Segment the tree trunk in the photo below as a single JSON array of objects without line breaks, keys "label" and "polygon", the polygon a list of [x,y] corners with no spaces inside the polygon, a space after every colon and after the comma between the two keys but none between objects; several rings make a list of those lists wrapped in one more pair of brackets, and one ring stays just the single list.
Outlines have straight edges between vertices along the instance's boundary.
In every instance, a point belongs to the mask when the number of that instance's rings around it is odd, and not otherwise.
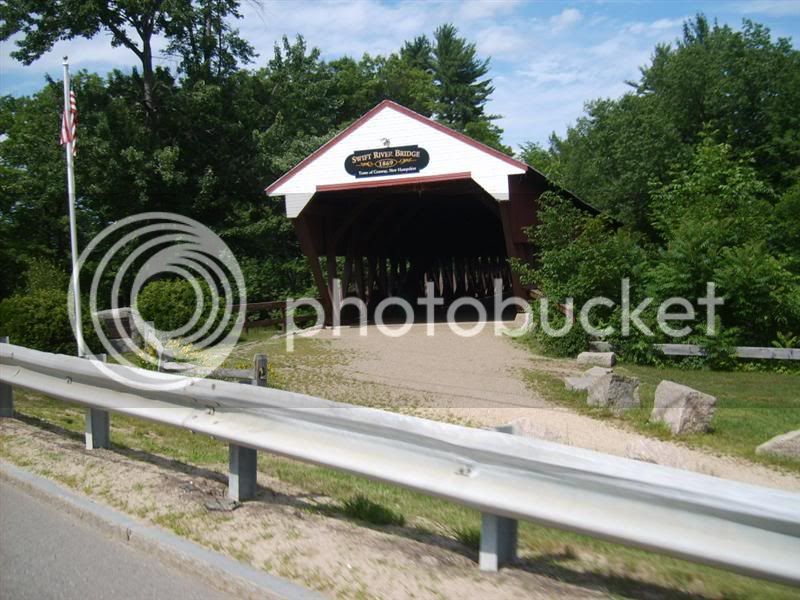
[{"label": "tree trunk", "polygon": [[153,60],[151,42],[151,36],[148,34],[142,36],[143,45],[141,59],[143,71],[143,88],[144,102],[147,112],[154,112],[155,108],[153,92],[155,81],[153,67]]}]

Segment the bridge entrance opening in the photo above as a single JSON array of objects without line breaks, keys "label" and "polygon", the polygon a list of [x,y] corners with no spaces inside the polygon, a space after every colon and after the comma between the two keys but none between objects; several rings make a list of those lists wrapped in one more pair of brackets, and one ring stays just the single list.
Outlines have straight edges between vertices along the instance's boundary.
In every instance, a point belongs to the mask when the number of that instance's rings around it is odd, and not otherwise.
[{"label": "bridge entrance opening", "polygon": [[[526,297],[528,292],[510,265],[510,259],[532,260],[536,254],[526,229],[537,224],[538,197],[547,189],[555,189],[542,174],[526,164],[391,101],[383,101],[267,188],[267,194],[285,197],[287,216],[293,221],[303,253],[307,255],[329,324],[338,289],[342,298],[358,298],[374,311],[385,298],[402,298],[416,308],[418,298],[425,297],[428,289],[444,301],[442,310],[462,297],[491,301],[496,295]],[[579,206],[581,201],[566,193]]]}]

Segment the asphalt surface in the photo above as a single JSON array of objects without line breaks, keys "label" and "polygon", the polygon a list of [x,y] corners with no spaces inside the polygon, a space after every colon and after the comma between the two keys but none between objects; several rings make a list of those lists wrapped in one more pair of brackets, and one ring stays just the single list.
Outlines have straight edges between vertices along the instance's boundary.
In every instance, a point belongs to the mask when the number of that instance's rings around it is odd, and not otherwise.
[{"label": "asphalt surface", "polygon": [[7,482],[0,480],[0,597],[4,600],[45,599],[147,599],[164,598],[221,599],[230,597],[162,563],[158,559],[126,545],[122,540],[108,537],[88,523],[26,494]]}]

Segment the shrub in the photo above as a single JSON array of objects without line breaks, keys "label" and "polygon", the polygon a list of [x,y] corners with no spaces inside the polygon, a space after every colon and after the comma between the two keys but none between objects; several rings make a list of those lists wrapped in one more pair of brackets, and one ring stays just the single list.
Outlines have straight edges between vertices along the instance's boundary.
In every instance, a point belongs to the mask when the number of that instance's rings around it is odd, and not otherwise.
[{"label": "shrub", "polygon": [[[157,329],[164,331],[172,331],[182,327],[190,322],[200,301],[202,302],[200,316],[193,331],[203,327],[212,311],[213,305],[213,297],[211,289],[206,282],[198,282],[202,293],[202,298],[198,298],[194,287],[187,279],[163,279],[149,282],[141,289],[135,301],[135,307],[145,321],[152,321]],[[219,311],[212,327],[207,330],[210,334],[219,323],[224,306],[224,299],[218,298]]]},{"label": "shrub", "polygon": [[[573,297],[577,320],[579,310],[588,299],[597,296],[605,296],[619,305],[621,298],[621,279],[626,278],[638,280],[648,258],[638,236],[626,230],[615,230],[610,222],[603,216],[596,217],[575,208],[572,203],[551,192],[546,192],[540,197],[539,226],[527,233],[540,251],[535,267],[515,261],[512,266],[520,273],[524,283],[535,285],[549,300],[551,326],[558,330],[566,318],[552,305],[557,302],[562,303]],[[561,356],[573,355],[586,350],[589,336],[577,321],[569,332],[561,337],[552,337],[538,329],[532,334],[545,352]],[[600,328],[609,323],[620,329],[618,323],[613,323],[614,315],[610,310],[599,307],[592,311],[592,321]],[[538,306],[534,315],[538,322]]]},{"label": "shrub", "polygon": [[68,290],[69,284],[69,274],[61,270],[54,264],[46,259],[39,258],[31,260],[23,277],[25,284],[26,292],[34,292],[43,290],[62,291]]},{"label": "shrub", "polygon": [[[536,327],[531,334],[539,347],[548,354],[561,357],[574,356],[586,350],[590,336],[585,332],[578,322],[574,322],[571,328],[565,335],[558,337],[548,335],[539,326],[541,306],[534,303],[533,318]],[[550,327],[557,331],[564,327],[568,318],[549,302],[547,319]]]},{"label": "shrub", "polygon": [[246,283],[247,298],[253,301],[264,301],[281,300],[290,295],[297,297],[302,296],[308,296],[315,297],[318,293],[310,276],[310,271],[305,258],[286,259],[241,257],[238,261]]},{"label": "shrub", "polygon": [[[67,303],[67,289],[38,289],[27,293],[11,296],[0,302],[0,334],[9,336],[11,343],[43,351],[70,354],[77,354],[77,347],[69,319]],[[88,302],[84,301],[82,314],[84,338],[89,349],[99,352],[100,344],[93,329],[88,309]]]},{"label": "shrub", "polygon": [[706,353],[703,359],[704,364],[714,370],[735,370],[739,366],[737,362],[735,349],[736,343],[741,334],[738,328],[729,328],[720,330],[720,321],[717,317],[717,334],[714,336],[703,336],[696,340]]},{"label": "shrub", "polygon": [[638,235],[622,229],[615,230],[606,217],[591,215],[574,207],[572,203],[551,192],[546,192],[540,198],[539,225],[527,233],[539,250],[538,262],[534,268],[517,264],[524,282],[536,285],[551,301],[563,302],[568,297],[573,297],[578,307],[590,298],[601,295],[617,300],[620,294],[620,284],[622,277],[634,279],[646,267],[647,257]]},{"label": "shrub", "polygon": [[[25,291],[6,298],[0,302],[0,335],[9,336],[11,343],[43,351],[70,354],[77,354],[77,346],[69,318],[68,310],[69,276],[50,261],[43,259],[33,259],[22,277],[25,285]],[[102,352],[99,341],[94,331],[88,307],[88,302],[84,298],[82,305],[83,336],[88,349],[95,352]]]},{"label": "shrub", "polygon": [[800,278],[785,268],[785,261],[770,255],[763,241],[734,248],[724,248],[721,253],[722,262],[715,271],[714,277],[719,287],[719,293],[725,297],[725,305],[719,308],[723,323],[731,323],[747,328],[746,342],[750,345],[766,346],[776,339],[778,332],[794,329],[800,324]]}]

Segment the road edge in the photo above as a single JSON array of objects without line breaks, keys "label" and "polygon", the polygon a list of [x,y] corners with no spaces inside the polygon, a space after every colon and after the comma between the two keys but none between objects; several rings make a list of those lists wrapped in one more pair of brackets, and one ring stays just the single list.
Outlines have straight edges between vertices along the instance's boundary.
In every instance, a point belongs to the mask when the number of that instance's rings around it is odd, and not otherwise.
[{"label": "road edge", "polygon": [[4,460],[0,460],[0,478],[24,492],[40,500],[63,509],[74,516],[99,528],[111,537],[128,543],[141,551],[156,555],[171,567],[198,578],[211,587],[239,598],[318,600],[324,596],[287,580],[270,574],[203,547],[196,543],[151,525],[146,524],[107,506],[72,491],[55,482],[24,470]]}]

